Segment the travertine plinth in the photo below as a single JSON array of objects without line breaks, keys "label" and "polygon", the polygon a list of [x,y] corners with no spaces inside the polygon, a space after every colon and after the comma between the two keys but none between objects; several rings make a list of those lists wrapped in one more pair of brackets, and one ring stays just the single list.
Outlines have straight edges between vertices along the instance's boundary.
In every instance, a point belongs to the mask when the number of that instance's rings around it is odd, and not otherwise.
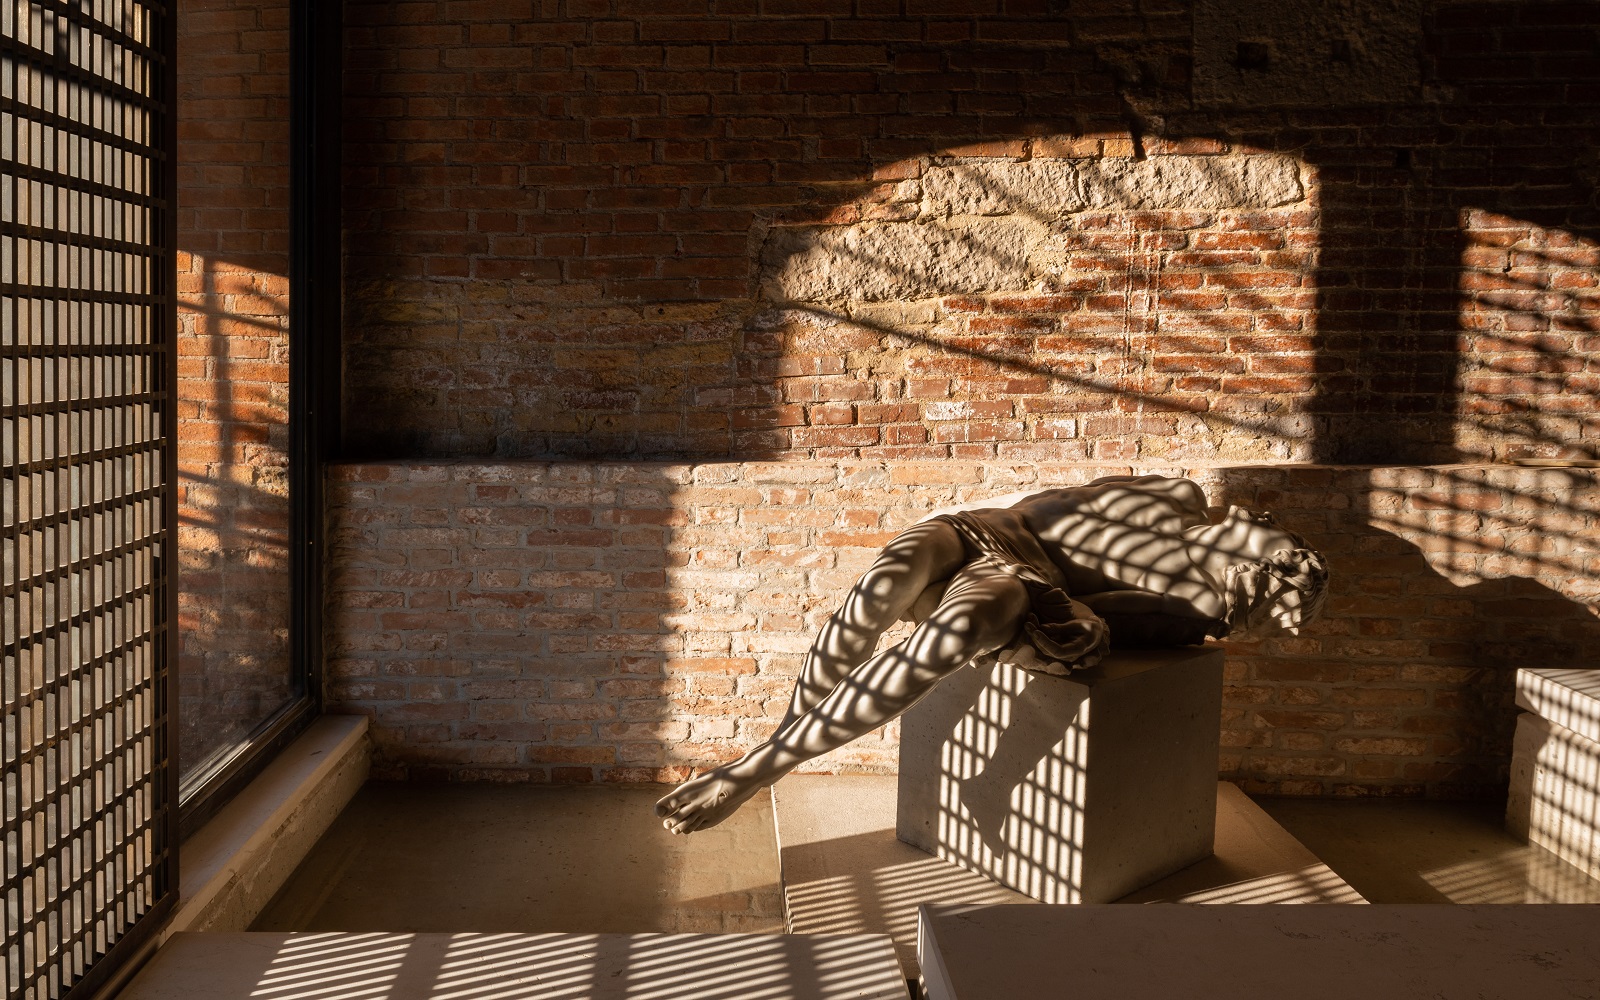
[{"label": "travertine plinth", "polygon": [[1508,830],[1551,852],[1590,875],[1600,876],[1600,670],[1544,668],[1519,670],[1516,677],[1517,704],[1528,711],[1517,718],[1506,819]]},{"label": "travertine plinth", "polygon": [[903,718],[897,824],[899,839],[1046,903],[1111,902],[1213,853],[1223,653],[1211,647],[1114,653],[1097,668],[1061,678],[1029,673],[1002,663],[969,667],[946,679]]}]

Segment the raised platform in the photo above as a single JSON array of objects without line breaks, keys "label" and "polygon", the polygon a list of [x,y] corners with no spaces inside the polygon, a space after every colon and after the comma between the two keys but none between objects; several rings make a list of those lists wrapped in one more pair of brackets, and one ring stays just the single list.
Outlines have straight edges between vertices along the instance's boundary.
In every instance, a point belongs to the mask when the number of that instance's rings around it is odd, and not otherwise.
[{"label": "raised platform", "polygon": [[907,1000],[907,987],[887,937],[876,935],[668,934],[501,934],[257,933],[186,933],[174,935],[120,996],[118,1000],[347,1000],[445,1000],[730,1000],[754,996],[767,1000]]},{"label": "raised platform", "polygon": [[[896,777],[789,775],[773,788],[787,928],[791,933],[887,933],[909,977],[916,977],[917,907],[923,903],[968,904],[1034,903],[1031,899],[896,839]],[[1219,784],[1215,854],[1118,902],[1361,903],[1363,898],[1234,787]]]},{"label": "raised platform", "polygon": [[1517,717],[1506,816],[1507,830],[1592,876],[1600,877],[1600,669],[1522,668],[1516,674],[1516,704],[1525,711]]},{"label": "raised platform", "polygon": [[1157,907],[1137,910],[1112,906],[931,906],[923,910],[921,928],[923,982],[928,1000],[987,1000],[999,997],[1071,997],[1076,1000],[1182,997],[1197,1000],[1350,1000],[1410,1000],[1421,997],[1484,1000],[1590,1000],[1600,979],[1600,907],[1574,906]]}]

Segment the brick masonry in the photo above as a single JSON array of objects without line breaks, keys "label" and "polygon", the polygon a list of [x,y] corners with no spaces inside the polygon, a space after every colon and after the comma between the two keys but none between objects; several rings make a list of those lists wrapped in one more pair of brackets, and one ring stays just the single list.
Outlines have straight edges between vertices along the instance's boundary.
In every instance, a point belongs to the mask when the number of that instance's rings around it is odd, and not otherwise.
[{"label": "brick masonry", "polygon": [[[1330,556],[1334,584],[1326,617],[1303,635],[1229,644],[1220,773],[1251,791],[1290,794],[1468,796],[1494,793],[1505,781],[1512,721],[1511,678],[1516,666],[1587,663],[1600,637],[1600,472],[1492,467],[1153,466],[849,459],[738,463],[380,463],[337,466],[331,480],[330,708],[371,715],[381,775],[552,782],[676,780],[694,766],[729,759],[766,736],[781,715],[810,634],[894,531],[937,506],[1133,471],[1191,475],[1214,501],[1271,508]],[[894,725],[811,765],[820,770],[887,772],[896,767]]]},{"label": "brick masonry", "polygon": [[288,115],[288,4],[247,0],[183,0],[179,14],[179,352],[180,760],[185,772],[244,737],[290,697],[288,657],[287,505]]},{"label": "brick masonry", "polygon": [[[937,503],[1121,469],[1193,466],[1232,498],[1277,508],[1336,552],[1341,604],[1313,636],[1232,650],[1223,773],[1255,789],[1297,793],[1468,794],[1501,779],[1509,665],[1570,660],[1593,636],[1592,474],[1470,466],[1316,468],[1272,463],[1496,462],[1600,453],[1600,212],[1594,205],[1600,68],[1591,3],[1440,3],[1398,43],[1289,0],[1251,29],[1270,66],[1240,70],[1216,0],[679,0],[349,0],[346,50],[347,444],[361,463],[337,469],[332,703],[375,716],[389,774],[570,780],[664,777],[735,752],[770,727],[808,633],[887,533]],[[287,4],[185,0],[181,15],[180,356],[183,760],[242,734],[285,697]],[[881,770],[893,766],[893,731],[821,766]]]},{"label": "brick masonry", "polygon": [[1364,27],[1315,4],[1274,4],[1273,24],[1316,23],[1316,34],[1251,38],[1267,64],[1239,70],[1215,0],[856,0],[506,0],[405,4],[351,1],[347,36],[348,378],[352,455],[371,458],[868,459],[1144,462],[1443,462],[1593,455],[1600,440],[1600,211],[1594,203],[1600,70],[1593,5],[1553,2],[1404,5]]}]

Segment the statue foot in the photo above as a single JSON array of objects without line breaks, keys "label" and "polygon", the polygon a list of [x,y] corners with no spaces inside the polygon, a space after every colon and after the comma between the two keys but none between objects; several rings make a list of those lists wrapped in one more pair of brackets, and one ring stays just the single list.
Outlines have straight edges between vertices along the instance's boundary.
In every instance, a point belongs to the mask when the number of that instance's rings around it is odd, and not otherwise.
[{"label": "statue foot", "polygon": [[726,765],[684,782],[657,802],[654,808],[655,814],[662,819],[664,828],[675,834],[687,834],[716,825],[727,818],[764,786],[760,781],[735,777],[731,772],[732,765]]}]

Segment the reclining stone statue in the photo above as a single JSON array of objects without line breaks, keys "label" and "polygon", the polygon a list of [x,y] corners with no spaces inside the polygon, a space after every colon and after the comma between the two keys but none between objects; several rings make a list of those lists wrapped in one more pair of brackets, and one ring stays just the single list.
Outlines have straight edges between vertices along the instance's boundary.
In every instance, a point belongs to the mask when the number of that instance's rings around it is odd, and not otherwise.
[{"label": "reclining stone statue", "polygon": [[[802,763],[855,740],[906,711],[945,677],[983,654],[996,653],[1026,669],[1060,675],[1097,664],[1113,644],[1125,647],[1174,646],[1272,628],[1295,632],[1318,613],[1325,598],[1328,574],[1324,558],[1268,515],[1235,506],[1213,522],[1200,487],[1185,478],[1108,477],[1077,487],[1044,490],[1024,496],[1009,507],[983,506],[934,515],[904,530],[886,546],[818,633],[802,665],[787,713],[770,739],[733,761],[686,781],[656,803],[655,812],[672,833],[688,833],[720,823],[752,795]],[[881,634],[900,619],[918,623],[908,639],[876,652]]]}]

